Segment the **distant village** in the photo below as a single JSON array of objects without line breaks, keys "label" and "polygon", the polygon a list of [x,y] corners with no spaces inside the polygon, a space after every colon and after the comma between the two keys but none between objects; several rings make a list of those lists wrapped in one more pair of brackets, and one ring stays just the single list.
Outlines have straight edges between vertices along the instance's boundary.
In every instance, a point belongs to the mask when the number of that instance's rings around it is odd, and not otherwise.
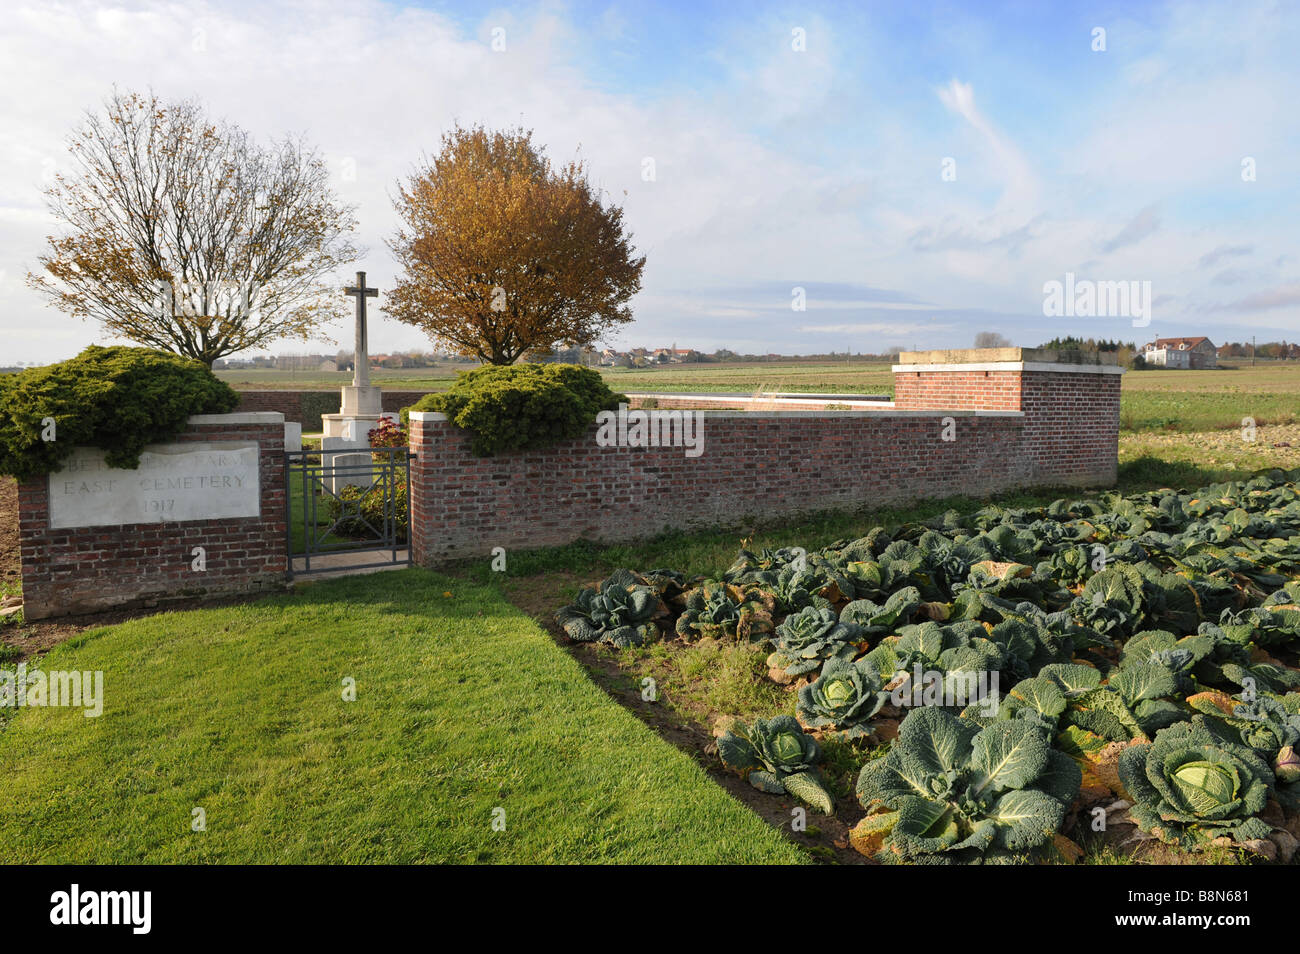
[{"label": "distant village", "polygon": [[[1119,351],[1122,363],[1137,368],[1162,368],[1192,370],[1215,369],[1221,360],[1300,360],[1300,344],[1284,342],[1238,342],[1216,345],[1206,336],[1159,338],[1140,346],[1113,341],[1067,337],[1044,343],[1042,348]],[[572,363],[605,368],[642,368],[678,364],[789,361],[876,361],[895,360],[901,347],[895,345],[879,353],[833,353],[819,355],[741,354],[724,348],[709,352],[679,347],[674,343],[671,347],[618,349],[610,348],[577,348],[559,349],[527,356],[529,361]],[[335,354],[295,354],[219,359],[214,364],[214,369],[269,369],[310,372],[353,371],[352,352],[342,351]],[[476,358],[428,351],[410,351],[371,355],[371,367],[395,370],[426,368],[450,364],[477,365]]]}]

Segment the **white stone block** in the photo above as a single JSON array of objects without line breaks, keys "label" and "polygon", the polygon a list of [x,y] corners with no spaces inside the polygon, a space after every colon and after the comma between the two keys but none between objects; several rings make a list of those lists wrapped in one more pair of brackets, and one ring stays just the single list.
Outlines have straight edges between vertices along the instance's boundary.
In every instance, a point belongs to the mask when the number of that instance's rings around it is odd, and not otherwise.
[{"label": "white stone block", "polygon": [[200,442],[149,446],[142,453],[138,470],[111,468],[104,461],[104,451],[94,448],[77,448],[60,470],[49,475],[49,520],[52,528],[176,522],[260,516],[259,450],[257,442]]}]

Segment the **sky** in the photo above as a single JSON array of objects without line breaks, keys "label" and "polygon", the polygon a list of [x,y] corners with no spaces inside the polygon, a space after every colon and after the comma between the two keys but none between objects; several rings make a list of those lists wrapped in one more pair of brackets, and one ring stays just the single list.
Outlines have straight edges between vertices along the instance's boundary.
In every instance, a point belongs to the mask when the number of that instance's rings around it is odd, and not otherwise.
[{"label": "sky", "polygon": [[[1204,334],[1215,340],[1300,340],[1300,108],[1300,4],[1240,1],[1228,3],[852,3],[848,4],[574,3],[485,4],[318,0],[291,3],[11,2],[0,43],[0,349],[5,363],[57,361],[105,339],[97,325],[66,316],[26,286],[55,222],[41,192],[66,162],[67,136],[113,89],[151,91],[166,99],[195,98],[266,143],[288,135],[304,135],[327,161],[340,199],[356,206],[363,257],[354,267],[383,292],[397,275],[387,241],[397,227],[392,195],[453,124],[530,128],[553,160],[582,159],[609,200],[622,205],[635,247],[647,257],[642,290],[630,303],[636,320],[609,333],[604,344],[790,354],[970,346],[979,331],[997,331],[1022,347],[1067,334],[1126,340]],[[1045,315],[1046,284],[1072,282],[1149,282],[1150,315]],[[371,353],[429,347],[424,334],[371,309]],[[340,315],[315,342],[283,342],[275,353],[331,352],[351,345],[350,305],[340,292]]]}]

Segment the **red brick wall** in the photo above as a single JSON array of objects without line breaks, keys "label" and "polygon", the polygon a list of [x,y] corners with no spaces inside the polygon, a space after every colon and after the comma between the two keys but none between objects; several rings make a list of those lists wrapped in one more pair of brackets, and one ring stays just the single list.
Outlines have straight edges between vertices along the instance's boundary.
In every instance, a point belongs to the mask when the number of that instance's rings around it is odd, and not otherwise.
[{"label": "red brick wall", "polygon": [[[521,549],[589,539],[609,541],[640,539],[666,530],[745,525],[752,521],[822,510],[844,510],[954,495],[980,496],[1014,488],[1111,485],[1116,479],[1120,375],[1064,372],[897,372],[896,411],[798,413],[705,412],[704,454],[689,459],[682,448],[598,447],[595,426],[584,437],[544,450],[477,459],[469,453],[467,434],[444,421],[411,419],[413,558],[424,566],[469,555],[488,559],[492,548]],[[955,427],[953,442],[941,440],[946,416]]]},{"label": "red brick wall", "polygon": [[900,409],[954,409],[1021,410],[1021,371],[959,371],[927,372],[897,371],[895,375],[894,405]]},{"label": "red brick wall", "polygon": [[[150,606],[178,599],[280,589],[286,585],[286,565],[283,424],[196,424],[171,442],[259,441],[260,517],[54,529],[49,527],[48,478],[38,478],[18,486],[24,616],[28,619],[96,611],[114,607]],[[191,570],[195,545],[206,549],[206,571]]]},{"label": "red brick wall", "polygon": [[1117,479],[1117,455],[1120,415],[1121,376],[1117,374],[1090,374],[1067,372],[1028,372],[1023,375],[1022,406],[1026,416],[1026,430],[1022,451],[1032,463],[1032,472],[1036,480],[1063,483],[1076,483],[1072,478],[1080,474],[1092,475],[1091,484],[1113,485]]}]

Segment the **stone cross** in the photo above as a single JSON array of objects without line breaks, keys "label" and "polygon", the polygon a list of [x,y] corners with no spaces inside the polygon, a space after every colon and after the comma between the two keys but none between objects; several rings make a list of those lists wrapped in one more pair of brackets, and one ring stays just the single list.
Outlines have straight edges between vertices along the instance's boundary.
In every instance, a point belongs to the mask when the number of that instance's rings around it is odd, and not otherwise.
[{"label": "stone cross", "polygon": [[368,354],[366,332],[366,297],[378,297],[378,288],[366,288],[366,273],[360,270],[356,275],[356,286],[349,286],[344,289],[346,295],[356,298],[356,315],[353,387],[369,386],[368,371]]}]

